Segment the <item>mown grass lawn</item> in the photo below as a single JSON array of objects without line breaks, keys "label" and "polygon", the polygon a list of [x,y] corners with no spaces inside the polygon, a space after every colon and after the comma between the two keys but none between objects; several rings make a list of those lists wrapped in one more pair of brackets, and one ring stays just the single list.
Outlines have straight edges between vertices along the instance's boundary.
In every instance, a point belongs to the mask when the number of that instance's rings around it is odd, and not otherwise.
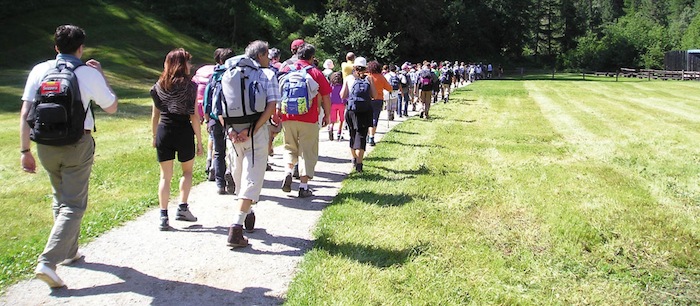
[{"label": "mown grass lawn", "polygon": [[554,80],[480,81],[452,95],[451,103],[434,106],[430,122],[413,118],[391,131],[366,160],[364,174],[351,173],[334,202],[325,210],[315,232],[316,244],[304,260],[287,296],[289,305],[421,305],[496,304],[549,305],[592,304],[597,305],[700,304],[700,98],[700,87],[696,82],[621,81],[599,78],[595,81]]}]

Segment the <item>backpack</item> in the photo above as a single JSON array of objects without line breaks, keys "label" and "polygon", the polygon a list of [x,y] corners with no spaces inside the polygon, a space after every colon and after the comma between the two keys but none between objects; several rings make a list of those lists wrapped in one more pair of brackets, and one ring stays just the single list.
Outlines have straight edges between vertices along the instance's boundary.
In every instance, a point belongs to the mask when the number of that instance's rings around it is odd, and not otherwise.
[{"label": "backpack", "polygon": [[423,70],[425,71],[420,72],[419,77],[421,88],[423,90],[432,90],[432,77],[431,74],[433,73],[428,70]]},{"label": "backpack", "polygon": [[209,114],[210,118],[218,120],[218,116],[221,112],[221,107],[214,107],[222,105],[218,102],[223,98],[222,94],[221,85],[222,76],[227,69],[223,66],[217,66],[214,71],[209,80],[205,88],[203,99],[203,106],[205,114]]},{"label": "backpack", "polygon": [[366,77],[361,79],[355,79],[349,94],[347,101],[347,110],[352,111],[359,113],[372,112],[372,108],[371,103],[372,100],[370,90],[370,84]]},{"label": "backpack", "polygon": [[308,71],[314,67],[310,65],[297,70],[294,64],[292,65],[290,71],[283,75],[279,82],[279,86],[281,97],[281,105],[280,109],[282,114],[295,115],[302,115],[308,113],[312,105],[312,100],[318,92],[319,85],[311,76]]},{"label": "backpack", "polygon": [[43,78],[37,91],[37,96],[31,107],[27,117],[27,122],[30,128],[30,139],[37,143],[46,145],[61,146],[76,143],[84,134],[84,124],[87,113],[87,109],[91,109],[89,104],[84,110],[77,77],[73,71],[84,64],[74,67],[63,60],[57,60],[55,68],[50,69]]},{"label": "backpack", "polygon": [[264,75],[260,66],[249,57],[241,56],[236,56],[226,61],[225,65],[227,69],[223,74],[221,78],[220,94],[217,94],[216,87],[213,93],[213,104],[222,111],[218,115],[223,116],[225,124],[248,123],[254,124],[260,117],[265,110],[266,104],[266,97],[265,92],[259,81]]},{"label": "backpack", "polygon": [[398,75],[394,74],[392,75],[391,75],[389,79],[389,83],[391,86],[393,90],[398,90],[400,86],[400,81]]},{"label": "backpack", "polygon": [[451,83],[451,76],[452,72],[450,69],[444,68],[441,72],[440,79],[439,77],[440,82],[444,84],[448,84]]}]

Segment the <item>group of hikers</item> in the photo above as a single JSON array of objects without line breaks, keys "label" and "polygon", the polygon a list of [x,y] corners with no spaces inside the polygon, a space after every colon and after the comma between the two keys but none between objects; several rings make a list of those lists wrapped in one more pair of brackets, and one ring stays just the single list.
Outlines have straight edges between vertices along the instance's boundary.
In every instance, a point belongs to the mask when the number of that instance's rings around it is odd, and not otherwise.
[{"label": "group of hikers", "polygon": [[[244,248],[249,243],[242,231],[254,231],[255,215],[251,208],[259,199],[272,148],[272,141],[278,133],[282,134],[285,178],[280,183],[282,191],[291,193],[294,176],[299,179],[298,198],[314,196],[308,182],[314,178],[319,152],[319,128],[327,127],[329,140],[344,141],[343,132],[347,128],[350,152],[355,171],[362,172],[366,144],[373,146],[380,113],[386,108],[389,118],[408,116],[409,105],[414,112],[419,105],[421,118],[430,119],[430,105],[437,102],[439,90],[442,102],[447,103],[451,89],[470,80],[471,68],[463,64],[426,61],[420,64],[384,65],[349,52],[339,71],[333,71],[333,60],[325,60],[321,68],[316,58],[316,47],[298,38],[290,44],[291,58],[280,62],[280,51],[259,40],[250,43],[243,54],[237,56],[228,48],[218,48],[214,55],[215,65],[202,66],[192,76],[191,54],[180,47],[166,54],[162,73],[150,91],[152,101],[152,142],[160,168],[158,195],[160,209],[159,230],[170,230],[168,208],[175,157],[180,162],[182,173],[176,220],[197,221],[188,206],[195,156],[204,154],[201,125],[206,124],[209,142],[206,170],[216,183],[219,194],[236,194],[238,210],[228,231],[227,246]],[[117,98],[96,59],[81,62],[86,36],[84,30],[74,25],[61,25],[54,34],[57,58],[37,65],[30,72],[24,91],[20,125],[21,164],[25,172],[35,173],[36,163],[30,148],[30,140],[35,141],[39,159],[49,175],[53,191],[54,225],[45,248],[38,260],[36,276],[51,287],[62,287],[64,283],[55,272],[57,264],[71,264],[82,256],[78,250],[80,224],[87,205],[88,183],[92,165],[95,145],[91,132],[95,130],[91,100],[108,113],[117,112]]]}]

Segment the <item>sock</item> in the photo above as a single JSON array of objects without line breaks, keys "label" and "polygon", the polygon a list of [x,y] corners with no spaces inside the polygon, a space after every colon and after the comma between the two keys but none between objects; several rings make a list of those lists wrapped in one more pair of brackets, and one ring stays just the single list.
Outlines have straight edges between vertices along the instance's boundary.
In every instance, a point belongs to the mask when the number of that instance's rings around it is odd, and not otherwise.
[{"label": "sock", "polygon": [[308,190],[308,183],[300,183],[299,186],[300,189],[303,189]]},{"label": "sock", "polygon": [[185,211],[188,210],[188,204],[186,203],[182,203],[180,204],[179,205],[179,210]]},{"label": "sock", "polygon": [[291,168],[287,168],[285,171],[285,174],[290,176],[292,175],[294,170],[292,169],[294,168],[289,169]]},{"label": "sock", "polygon": [[244,223],[246,217],[248,213],[247,212],[239,211],[237,216],[237,220],[235,224],[237,226],[242,226]]},{"label": "sock", "polygon": [[161,209],[160,212],[161,213],[161,217],[168,217],[168,210],[166,209]]},{"label": "sock", "polygon": [[246,214],[246,215],[253,214],[254,213],[252,209],[253,208],[249,209],[247,213]]}]

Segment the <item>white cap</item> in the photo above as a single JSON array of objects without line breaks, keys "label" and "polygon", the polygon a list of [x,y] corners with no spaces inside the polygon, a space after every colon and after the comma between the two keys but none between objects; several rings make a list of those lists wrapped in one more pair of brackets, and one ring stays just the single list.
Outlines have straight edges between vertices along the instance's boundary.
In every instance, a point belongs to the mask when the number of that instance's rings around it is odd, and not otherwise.
[{"label": "white cap", "polygon": [[365,67],[366,69],[367,65],[367,62],[365,58],[363,57],[357,57],[354,61],[353,66]]},{"label": "white cap", "polygon": [[333,69],[334,67],[333,61],[330,59],[326,59],[323,65],[324,68],[329,69]]}]

